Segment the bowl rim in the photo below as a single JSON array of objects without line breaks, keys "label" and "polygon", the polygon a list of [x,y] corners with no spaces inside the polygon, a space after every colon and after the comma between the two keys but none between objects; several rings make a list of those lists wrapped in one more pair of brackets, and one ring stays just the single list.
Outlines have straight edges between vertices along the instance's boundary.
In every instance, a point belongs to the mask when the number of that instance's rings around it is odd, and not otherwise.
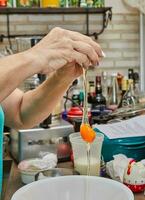
[{"label": "bowl rim", "polygon": [[122,189],[124,189],[128,195],[128,199],[130,200],[134,200],[134,196],[132,191],[125,185],[124,184],[119,182],[112,179],[106,178],[104,177],[90,176],[89,177],[84,175],[71,175],[67,176],[62,176],[56,177],[45,179],[39,180],[35,182],[33,182],[29,184],[24,186],[15,192],[12,197],[11,200],[16,200],[17,196],[19,197],[20,194],[25,192],[29,188],[35,185],[37,185],[41,182],[46,182],[46,183],[54,181],[57,179],[70,179],[68,178],[75,179],[87,179],[87,178],[91,179],[95,179],[100,181],[104,181],[103,180],[108,182],[108,184],[111,183],[117,184],[118,186],[120,185]]}]

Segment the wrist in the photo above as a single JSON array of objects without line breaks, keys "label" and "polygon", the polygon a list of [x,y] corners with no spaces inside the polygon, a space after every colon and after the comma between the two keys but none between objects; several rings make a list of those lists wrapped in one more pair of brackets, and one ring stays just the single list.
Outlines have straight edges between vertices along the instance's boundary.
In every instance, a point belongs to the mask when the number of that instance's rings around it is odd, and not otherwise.
[{"label": "wrist", "polygon": [[63,83],[66,84],[70,84],[77,78],[73,76],[74,75],[69,72],[70,71],[65,70],[65,67],[63,67],[61,68],[55,72],[56,79],[62,83],[63,85]]},{"label": "wrist", "polygon": [[38,50],[33,51],[33,49],[30,49],[24,52],[23,53],[23,59],[25,59],[28,63],[29,67],[30,65],[30,70],[32,74],[32,75],[37,73],[41,73],[45,65],[46,66],[47,64],[46,59],[43,55],[42,53],[38,52],[36,51]]}]

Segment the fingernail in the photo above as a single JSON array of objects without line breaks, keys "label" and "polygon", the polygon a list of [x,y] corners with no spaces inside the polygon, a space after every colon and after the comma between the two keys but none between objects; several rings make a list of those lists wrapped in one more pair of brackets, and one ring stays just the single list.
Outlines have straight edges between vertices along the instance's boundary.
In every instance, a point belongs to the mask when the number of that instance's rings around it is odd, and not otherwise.
[{"label": "fingernail", "polygon": [[102,57],[106,57],[105,53],[102,51]]},{"label": "fingernail", "polygon": [[100,64],[98,61],[95,66],[99,66]]}]

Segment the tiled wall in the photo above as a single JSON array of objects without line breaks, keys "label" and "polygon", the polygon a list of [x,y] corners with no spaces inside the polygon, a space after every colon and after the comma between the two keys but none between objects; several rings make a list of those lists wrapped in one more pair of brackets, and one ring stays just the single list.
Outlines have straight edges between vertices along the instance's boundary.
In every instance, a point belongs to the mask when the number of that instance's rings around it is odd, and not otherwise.
[{"label": "tiled wall", "polygon": [[[102,69],[108,70],[108,71],[112,72],[112,68],[115,71],[120,71],[124,73],[126,72],[127,68],[132,67],[138,70],[140,65],[139,60],[139,14],[135,12],[136,13],[120,14],[113,14],[113,19],[109,24],[107,28],[100,36],[97,42],[101,45],[103,49],[106,54],[106,57],[101,64]],[[49,32],[53,27],[58,26],[68,29],[78,31],[85,34],[86,28],[86,16],[77,14],[75,15],[10,15],[10,30],[11,34],[41,34]],[[89,25],[91,33],[97,30],[100,30],[102,22],[102,16],[94,14],[90,16],[90,25]],[[6,26],[6,15],[0,15],[0,34],[6,34],[7,27]],[[3,48],[7,43],[6,39],[3,43],[0,43],[0,48]],[[16,49],[16,43],[14,40],[14,49]]]},{"label": "tiled wall", "polygon": [[112,70],[112,69],[118,71],[118,70],[122,71],[126,71],[126,68],[130,68],[128,67],[139,69],[139,64],[140,66],[139,59],[139,47],[139,15],[135,14],[119,14],[115,14],[112,21],[109,25],[105,32],[101,35],[99,39],[99,43],[104,45],[104,50],[106,54],[106,57],[102,63],[103,68],[108,68]]},{"label": "tiled wall", "polygon": [[[90,79],[94,79],[97,71],[106,70],[110,74],[113,72],[120,72],[126,74],[129,67],[133,68],[137,71],[139,71],[140,65],[140,56],[139,35],[140,37],[139,28],[139,12],[124,5],[122,0],[105,0],[107,6],[113,6],[113,17],[107,28],[105,30],[99,37],[97,42],[101,45],[106,56],[101,63],[99,68],[96,68],[95,72],[90,70]],[[86,33],[86,16],[77,14],[75,15],[10,15],[10,34],[45,34],[49,32],[53,27],[58,26],[68,29],[78,31],[82,33]],[[102,23],[102,16],[94,14],[90,16],[90,33],[100,30]],[[7,35],[6,17],[5,15],[0,15],[0,34]],[[9,43],[5,38],[4,42],[0,43],[0,49],[3,49]],[[17,44],[15,40],[11,40],[15,51],[17,48]],[[25,84],[20,87],[24,88],[26,84]],[[25,83],[31,80],[29,79]]]},{"label": "tiled wall", "polygon": [[[112,21],[110,22],[108,26],[105,30],[99,37],[98,42],[102,47],[106,55],[106,57],[101,63],[99,68],[96,68],[95,72],[90,70],[90,79],[94,79],[95,76],[98,71],[106,70],[110,74],[113,72],[119,72],[127,75],[128,68],[133,68],[137,71],[139,71],[140,65],[140,54],[139,37],[140,33],[139,22],[140,15],[137,10],[129,7],[125,4],[123,0],[105,0],[105,4],[112,7],[113,15]],[[59,26],[63,28],[78,31],[82,33],[86,33],[86,16],[81,14],[69,15],[10,15],[10,30],[11,34],[42,34],[47,33],[54,27]],[[102,16],[93,14],[90,17],[90,23],[89,25],[91,33],[97,31],[101,29],[102,21]],[[6,15],[0,15],[0,34],[6,34],[7,29],[6,24]],[[0,48],[4,48],[8,43],[7,39],[2,43],[0,43]],[[17,48],[16,42],[12,40],[14,50],[18,49]]]}]

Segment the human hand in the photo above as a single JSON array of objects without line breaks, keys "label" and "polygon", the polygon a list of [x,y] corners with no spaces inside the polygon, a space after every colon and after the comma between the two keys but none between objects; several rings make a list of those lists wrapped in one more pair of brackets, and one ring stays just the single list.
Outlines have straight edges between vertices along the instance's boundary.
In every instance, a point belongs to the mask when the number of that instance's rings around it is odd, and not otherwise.
[{"label": "human hand", "polygon": [[51,72],[55,71],[67,65],[75,66],[78,72],[78,66],[82,66],[86,68],[87,68],[91,65],[98,65],[101,57],[103,57],[103,54],[100,46],[90,38],[77,32],[66,30],[59,28],[55,28],[51,30],[49,34],[44,37],[41,41],[32,48],[28,50],[31,55],[35,57],[37,64],[39,68],[39,73],[47,74]]}]

